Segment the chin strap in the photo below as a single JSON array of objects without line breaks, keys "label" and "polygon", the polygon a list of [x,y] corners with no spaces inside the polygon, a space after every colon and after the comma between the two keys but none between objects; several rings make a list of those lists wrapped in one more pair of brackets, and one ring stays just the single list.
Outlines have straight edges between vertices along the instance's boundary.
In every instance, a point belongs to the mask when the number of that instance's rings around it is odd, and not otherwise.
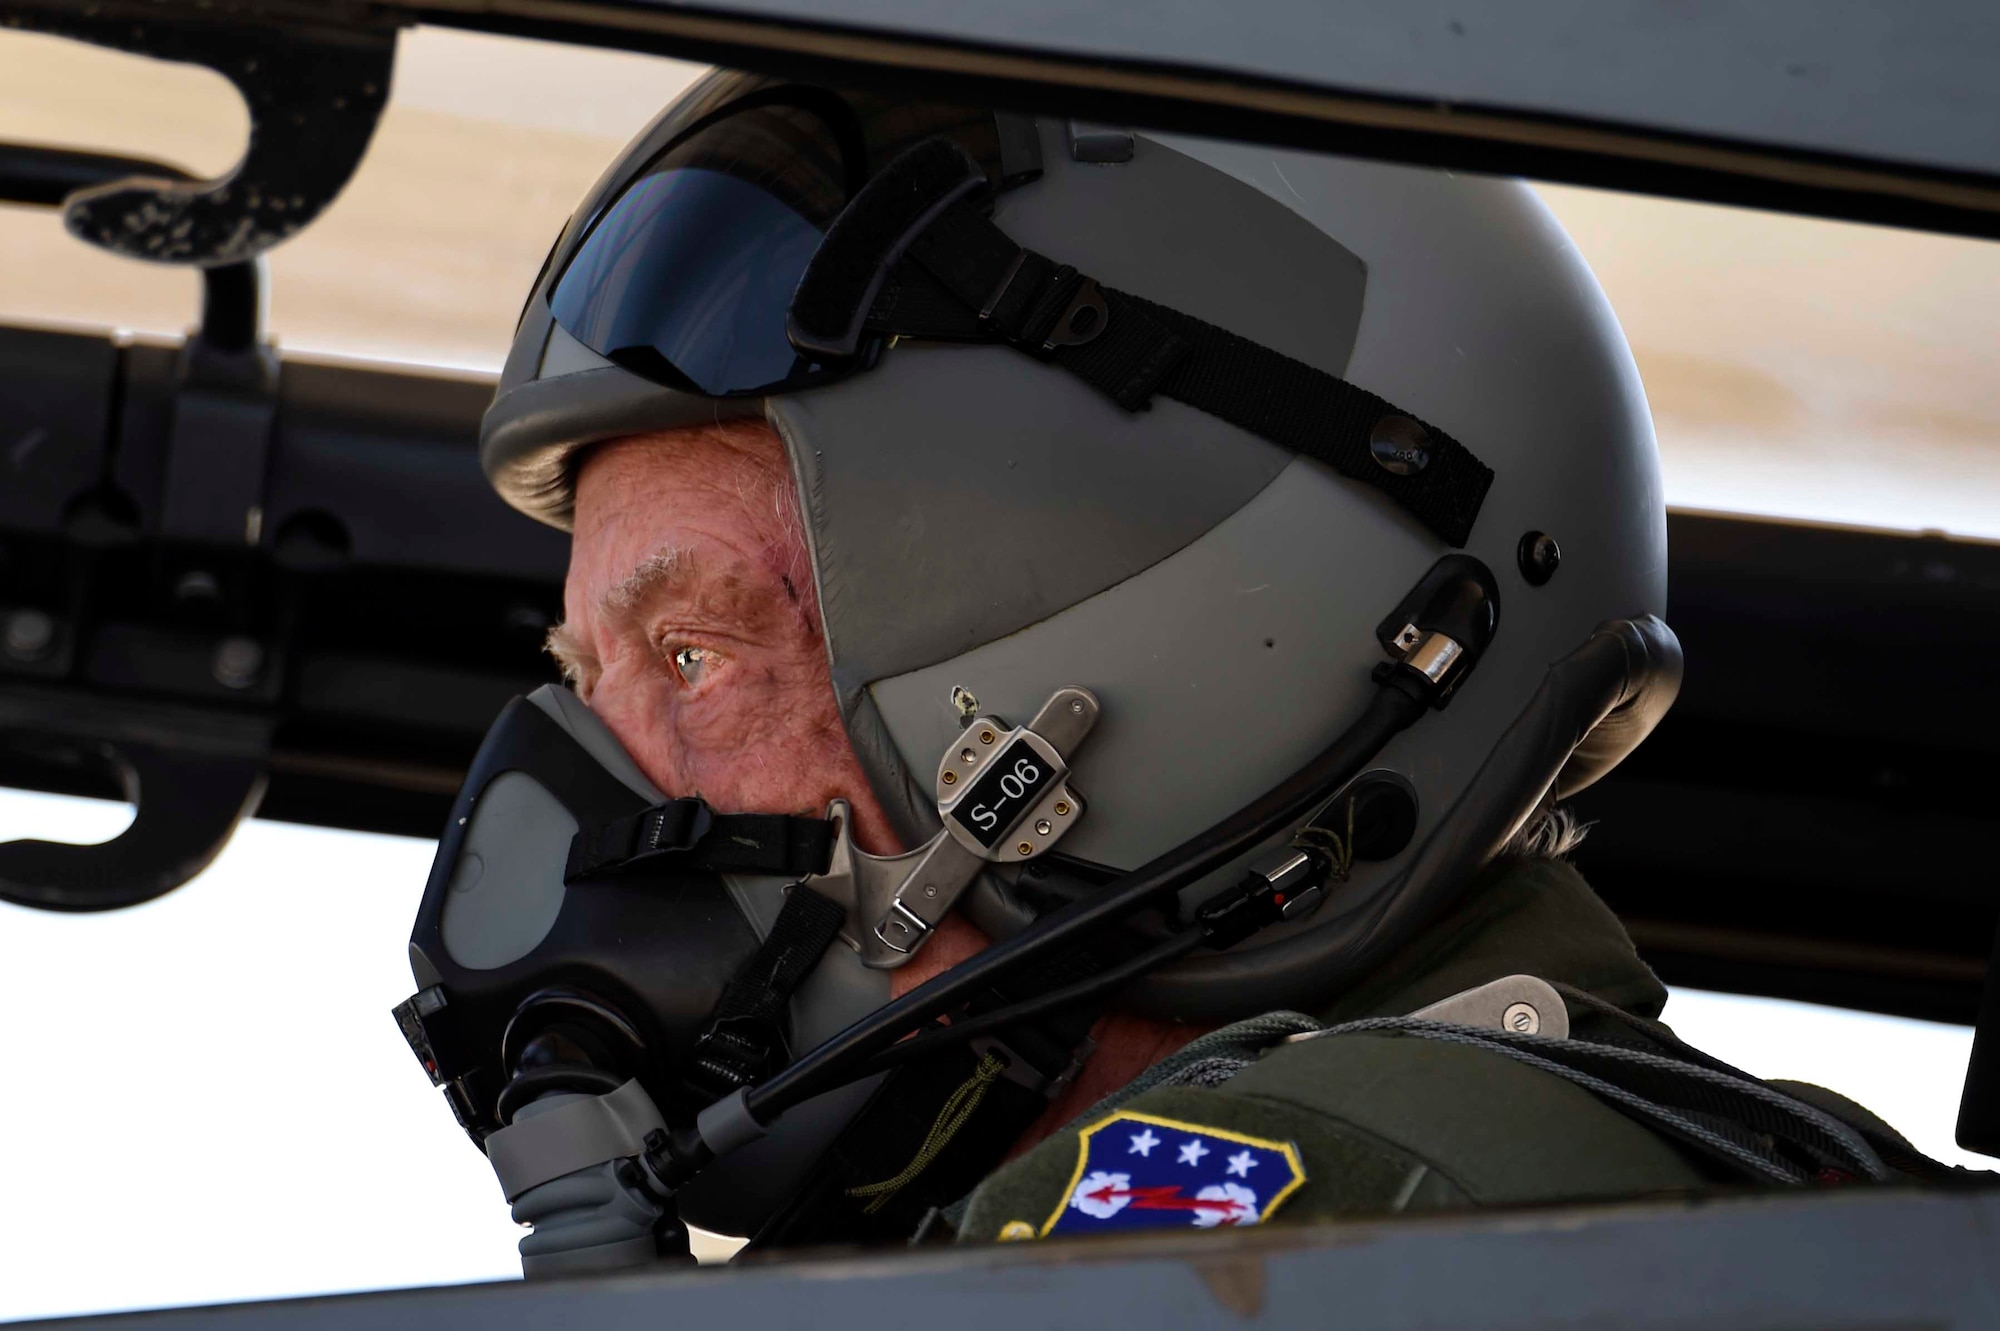
[{"label": "chin strap", "polygon": [[826,872],[837,829],[833,820],[774,814],[717,814],[699,798],[670,800],[632,815],[581,829],[572,840],[564,875],[566,885],[590,878],[667,867],[802,877]]},{"label": "chin strap", "polygon": [[683,1079],[706,1101],[717,1100],[771,1073],[786,1060],[789,1051],[784,1037],[790,996],[823,956],[846,920],[842,906],[801,883],[790,888],[784,904],[765,939],[728,982],[694,1046]]}]

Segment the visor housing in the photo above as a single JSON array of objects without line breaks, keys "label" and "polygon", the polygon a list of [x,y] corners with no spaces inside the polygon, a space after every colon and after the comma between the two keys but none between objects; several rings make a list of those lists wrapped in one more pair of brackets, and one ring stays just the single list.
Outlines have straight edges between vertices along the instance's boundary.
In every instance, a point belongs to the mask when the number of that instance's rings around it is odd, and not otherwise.
[{"label": "visor housing", "polygon": [[1038,161],[1004,161],[1002,118],[990,111],[942,104],[897,104],[860,94],[745,78],[742,93],[699,121],[635,171],[550,265],[549,306],[556,324],[590,351],[657,384],[710,397],[762,397],[828,384],[870,363],[866,353],[838,363],[800,355],[786,337],[787,318],[796,286],[829,226],[876,171],[916,141],[947,134],[978,162],[996,191],[1038,176]]}]

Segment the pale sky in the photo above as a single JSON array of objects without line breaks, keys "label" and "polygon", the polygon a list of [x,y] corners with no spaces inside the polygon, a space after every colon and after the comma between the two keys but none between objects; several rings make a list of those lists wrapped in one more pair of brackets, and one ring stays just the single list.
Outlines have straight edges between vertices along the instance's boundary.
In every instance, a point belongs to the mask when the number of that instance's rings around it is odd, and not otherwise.
[{"label": "pale sky", "polygon": [[[388,1012],[413,989],[404,947],[434,847],[425,841],[251,821],[205,875],[155,903],[105,915],[62,915],[0,905],[0,1010],[16,1015],[8,1030],[9,1094],[0,1098],[0,1319],[516,1277],[518,1234],[491,1173],[409,1053]],[[1954,1148],[1951,1128],[1970,1043],[1970,1029],[1683,990],[1665,1014],[1684,1037],[1756,1074],[1816,1080],[1873,1107],[1935,1156],[1980,1168],[1993,1163]],[[103,840],[130,821],[127,806],[0,789],[0,839]]]}]

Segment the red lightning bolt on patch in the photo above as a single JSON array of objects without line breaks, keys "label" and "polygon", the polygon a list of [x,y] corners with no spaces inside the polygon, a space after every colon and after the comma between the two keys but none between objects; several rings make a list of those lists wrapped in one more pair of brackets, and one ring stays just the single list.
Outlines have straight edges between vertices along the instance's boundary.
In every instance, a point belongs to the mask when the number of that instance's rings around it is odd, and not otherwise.
[{"label": "red lightning bolt on patch", "polygon": [[1158,1186],[1123,1189],[1108,1184],[1086,1194],[1086,1199],[1101,1203],[1107,1203],[1117,1198],[1126,1198],[1134,1209],[1219,1211],[1230,1216],[1247,1209],[1242,1202],[1224,1199],[1203,1200],[1179,1197],[1179,1186]]}]

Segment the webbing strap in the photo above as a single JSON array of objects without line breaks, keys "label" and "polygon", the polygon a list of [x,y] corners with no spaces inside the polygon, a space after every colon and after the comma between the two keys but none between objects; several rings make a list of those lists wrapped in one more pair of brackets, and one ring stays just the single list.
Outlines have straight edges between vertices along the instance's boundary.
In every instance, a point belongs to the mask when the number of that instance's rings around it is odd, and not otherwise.
[{"label": "webbing strap", "polygon": [[[966,201],[945,208],[912,243],[872,306],[866,326],[880,333],[973,340],[999,338],[1050,361],[1096,387],[1130,412],[1144,409],[1156,394],[1171,397],[1381,490],[1454,548],[1466,542],[1495,473],[1448,433],[1364,389],[1215,325],[1130,294],[1102,287],[1073,268],[1018,245]],[[1386,465],[1375,456],[1373,444],[1386,420],[1403,450]]]},{"label": "webbing strap", "polygon": [[845,921],[845,909],[826,896],[802,884],[792,887],[770,931],[725,987],[693,1049],[684,1078],[706,1095],[721,1097],[773,1071],[787,1050],[783,1039],[785,1009],[794,990],[825,953]]},{"label": "webbing strap", "polygon": [[726,872],[764,873],[800,877],[825,871],[831,853],[835,827],[829,820],[776,814],[715,814],[700,798],[670,800],[633,815],[582,828],[573,838],[565,870],[565,883],[592,876],[656,866],[670,859],[678,866]]}]

